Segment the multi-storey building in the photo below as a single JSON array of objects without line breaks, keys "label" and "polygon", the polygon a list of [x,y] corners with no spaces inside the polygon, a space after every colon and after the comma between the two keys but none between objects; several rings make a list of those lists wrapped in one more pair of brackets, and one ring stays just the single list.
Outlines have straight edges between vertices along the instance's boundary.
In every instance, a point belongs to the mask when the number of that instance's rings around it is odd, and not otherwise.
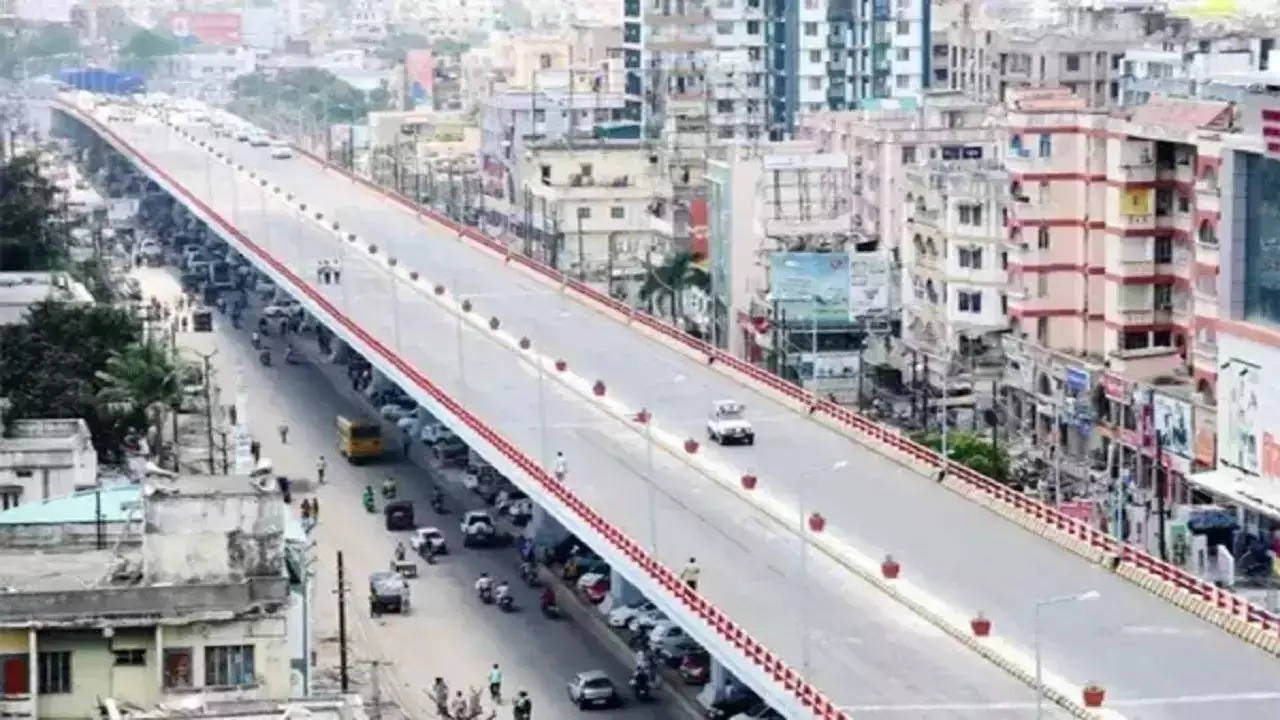
[{"label": "multi-storey building", "polygon": [[671,224],[669,218],[670,182],[657,156],[642,143],[631,141],[573,139],[570,135],[554,141],[532,141],[520,161],[518,175],[523,181],[519,196],[526,214],[531,215],[536,207],[540,215],[546,215],[555,231],[548,258],[552,266],[577,273],[582,279],[606,285],[612,293],[626,298],[634,288],[633,280],[645,275],[645,268],[660,263],[670,250]]},{"label": "multi-storey building", "polygon": [[1148,41],[1172,42],[1186,36],[1189,25],[1185,18],[1176,18],[1148,5],[1119,5],[1098,8],[1062,6],[1058,21],[1034,26],[996,24],[972,7],[963,10],[932,38],[933,86],[949,87],[991,103],[1003,103],[1012,91],[1022,88],[1066,87],[1092,107],[1107,107],[1119,104],[1123,54],[1137,43]]},{"label": "multi-storey building", "polygon": [[963,377],[947,391],[972,382],[981,373],[997,376],[1001,368],[1000,336],[1008,327],[1006,287],[1007,257],[1004,240],[1008,177],[997,157],[924,161],[906,168],[906,239],[902,245],[902,340],[906,350],[936,359],[923,379],[931,385],[941,387],[943,378]]}]

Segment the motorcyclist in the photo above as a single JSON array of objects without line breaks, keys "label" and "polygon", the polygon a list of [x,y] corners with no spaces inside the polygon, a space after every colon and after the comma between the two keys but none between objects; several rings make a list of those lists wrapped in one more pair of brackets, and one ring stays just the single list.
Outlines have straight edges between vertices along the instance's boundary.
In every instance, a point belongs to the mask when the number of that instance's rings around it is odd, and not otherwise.
[{"label": "motorcyclist", "polygon": [[396,489],[397,489],[395,480],[390,477],[388,477],[383,481],[382,488],[383,495],[388,498],[394,498],[396,494]]},{"label": "motorcyclist", "polygon": [[637,668],[634,673],[632,678],[632,682],[635,692],[638,697],[647,697],[650,690],[650,679],[648,669]]},{"label": "motorcyclist", "polygon": [[261,344],[261,337],[259,332],[254,331],[251,336],[251,341],[254,348],[256,349],[260,348]]},{"label": "motorcyclist", "polygon": [[527,582],[531,582],[536,579],[536,570],[532,562],[525,560],[520,564],[520,574]]},{"label": "motorcyclist", "polygon": [[513,702],[513,720],[530,720],[531,716],[531,700],[525,690],[520,690]]},{"label": "motorcyclist", "polygon": [[550,586],[546,586],[543,590],[540,596],[540,605],[543,610],[553,607],[556,607],[556,600],[554,592]]},{"label": "motorcyclist", "polygon": [[295,354],[293,349],[291,345],[286,346],[284,354],[284,360],[286,363],[290,363],[294,362],[295,358]]},{"label": "motorcyclist", "polygon": [[395,558],[398,562],[404,560],[406,555],[406,549],[402,541],[397,543],[395,550]]},{"label": "motorcyclist", "polygon": [[558,451],[554,463],[554,471],[558,481],[564,482],[563,481],[567,473],[567,463],[563,451]]},{"label": "motorcyclist", "polygon": [[433,507],[439,507],[443,505],[444,498],[443,494],[439,488],[433,488],[430,499],[430,502]]},{"label": "motorcyclist", "polygon": [[500,580],[496,588],[495,595],[495,599],[500,602],[506,598],[510,598],[510,589],[506,580]]},{"label": "motorcyclist", "polygon": [[371,485],[366,485],[362,497],[363,504],[367,507],[372,507],[375,499],[374,491]]},{"label": "motorcyclist", "polygon": [[475,588],[478,593],[482,595],[492,592],[493,582],[491,578],[485,573],[483,571],[475,583]]},{"label": "motorcyclist", "polygon": [[448,697],[449,699],[448,687],[442,677],[436,677],[430,692],[436,707],[437,714],[441,717],[447,717],[448,713]]}]

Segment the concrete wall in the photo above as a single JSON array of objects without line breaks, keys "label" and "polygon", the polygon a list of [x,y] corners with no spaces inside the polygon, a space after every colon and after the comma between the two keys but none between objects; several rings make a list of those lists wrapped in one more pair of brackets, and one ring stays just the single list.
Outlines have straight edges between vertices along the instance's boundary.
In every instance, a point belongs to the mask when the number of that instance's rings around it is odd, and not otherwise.
[{"label": "concrete wall", "polygon": [[268,494],[166,495],[157,492],[148,498],[145,511],[144,572],[149,582],[212,582],[235,581],[250,577],[280,577],[284,571],[284,543],[285,507],[279,494]]}]

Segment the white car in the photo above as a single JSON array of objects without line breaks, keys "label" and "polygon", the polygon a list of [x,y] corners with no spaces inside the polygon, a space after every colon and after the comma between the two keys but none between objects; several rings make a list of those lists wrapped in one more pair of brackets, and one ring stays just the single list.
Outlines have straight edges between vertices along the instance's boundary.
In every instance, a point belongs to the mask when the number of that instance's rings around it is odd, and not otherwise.
[{"label": "white car", "polygon": [[391,402],[383,405],[380,409],[380,415],[385,419],[392,421],[398,422],[408,416],[414,411],[414,407],[409,405],[408,402]]},{"label": "white car", "polygon": [[567,689],[569,698],[581,709],[591,706],[600,706],[613,707],[621,704],[621,699],[612,682],[604,671],[597,670],[578,673],[568,684]]},{"label": "white car", "polygon": [[631,620],[641,614],[656,611],[656,606],[649,602],[645,601],[640,601],[613,608],[610,612],[607,618],[608,625],[612,627],[619,628],[626,627]]},{"label": "white car", "polygon": [[262,316],[269,318],[280,318],[293,315],[301,311],[301,305],[294,302],[281,302],[268,305],[262,309]]},{"label": "white car", "polygon": [[252,133],[248,128],[242,127],[238,127],[234,132],[234,139],[239,142],[247,142],[251,139]]},{"label": "white car", "polygon": [[263,133],[254,133],[250,135],[248,141],[251,147],[265,147],[269,146],[271,142],[269,137]]},{"label": "white car", "polygon": [[646,633],[653,627],[668,620],[667,616],[659,610],[656,609],[651,611],[637,614],[628,621],[626,625],[627,630],[634,634]]},{"label": "white car", "polygon": [[583,573],[578,579],[575,584],[575,588],[580,592],[585,591],[586,588],[590,587],[600,580],[609,577],[603,573],[592,573]]},{"label": "white car", "polygon": [[435,554],[447,554],[448,550],[445,537],[439,529],[434,527],[424,527],[416,529],[411,539],[410,544],[415,551],[420,552],[422,548],[429,545]]},{"label": "white car", "polygon": [[283,142],[275,142],[271,144],[270,152],[270,156],[275,159],[290,159],[293,155],[292,150],[289,145]]},{"label": "white car", "polygon": [[467,535],[469,530],[473,530],[478,528],[478,526],[486,526],[491,533],[495,528],[493,520],[487,512],[483,511],[469,511],[464,514],[460,524],[460,528],[463,534]]},{"label": "white car", "polygon": [[681,627],[673,621],[668,620],[654,625],[648,634],[649,644],[656,653],[665,650],[672,652],[677,646],[690,638]]},{"label": "white car", "polygon": [[749,445],[754,445],[754,431],[750,422],[746,419],[745,408],[742,404],[732,400],[721,400],[713,402],[707,425],[708,438],[722,445],[733,442],[737,442]]},{"label": "white car", "polygon": [[422,427],[419,437],[422,442],[429,445],[434,445],[453,437],[452,431],[439,422],[428,421]]}]

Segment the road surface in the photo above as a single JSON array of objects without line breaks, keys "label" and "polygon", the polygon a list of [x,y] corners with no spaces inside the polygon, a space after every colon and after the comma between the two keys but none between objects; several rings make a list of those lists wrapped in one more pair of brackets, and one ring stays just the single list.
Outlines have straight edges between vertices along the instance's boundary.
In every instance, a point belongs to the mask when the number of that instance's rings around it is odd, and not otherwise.
[{"label": "road surface", "polygon": [[[1199,717],[1205,706],[1185,698],[1209,699],[1221,717],[1274,717],[1280,710],[1275,660],[1138,588],[942,489],[839,434],[803,420],[775,403],[549,290],[468,246],[428,228],[365,189],[302,159],[270,160],[265,151],[226,143],[239,162],[262,172],[406,265],[472,299],[480,313],[497,315],[586,376],[608,379],[611,394],[654,409],[659,425],[698,437],[709,401],[734,396],[751,406],[760,441],[754,448],[707,448],[711,456],[762,476],[762,491],[825,513],[829,531],[872,556],[891,550],[918,584],[960,609],[984,610],[1006,637],[1030,649],[1034,600],[1096,588],[1103,596],[1094,603],[1053,608],[1042,631],[1045,664],[1074,682],[1099,681],[1109,688],[1109,701],[1144,700],[1142,717]],[[706,594],[758,638],[799,668],[809,638],[809,678],[841,704],[876,707],[937,702],[987,706],[1024,699],[1027,692],[824,558],[811,557],[808,576],[800,574],[795,533],[728,495],[683,464],[659,455],[655,469],[657,553],[675,567],[695,550],[704,568]],[[610,520],[638,539],[650,536],[644,444],[636,434],[548,386],[543,433],[536,378],[502,349],[469,330],[462,331],[427,298],[403,286],[391,286],[379,264],[278,203],[272,195],[162,126],[141,124],[113,127],[306,279],[320,258],[345,257],[341,286],[316,286],[341,308],[534,457],[566,449],[575,487]],[[838,473],[822,472],[840,459],[850,466]]]}]

